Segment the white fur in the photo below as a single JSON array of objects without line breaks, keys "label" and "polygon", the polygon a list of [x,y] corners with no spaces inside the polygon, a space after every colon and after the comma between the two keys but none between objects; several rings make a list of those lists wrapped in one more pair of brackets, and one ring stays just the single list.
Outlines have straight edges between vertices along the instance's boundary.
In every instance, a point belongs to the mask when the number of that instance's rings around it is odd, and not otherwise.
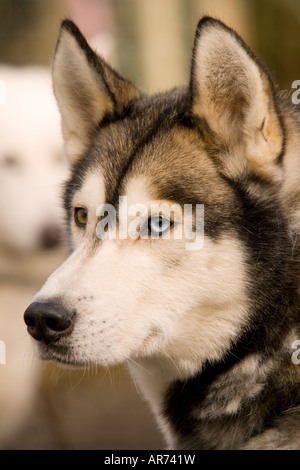
[{"label": "white fur", "polygon": [[[81,190],[74,198],[75,204],[88,208],[88,225],[85,231],[74,226],[76,249],[70,257],[48,280],[34,300],[39,301],[59,296],[66,305],[77,310],[77,318],[74,330],[66,343],[71,347],[69,359],[77,363],[95,362],[101,365],[111,365],[129,360],[137,361],[154,356],[166,360],[176,376],[183,377],[199,369],[204,359],[218,359],[230,344],[244,322],[244,311],[247,306],[245,287],[246,280],[243,275],[243,253],[238,241],[226,236],[215,242],[207,238],[202,249],[191,253],[185,249],[184,240],[107,240],[100,242],[95,235],[97,221],[95,207],[103,202],[101,195],[102,179],[88,176]],[[138,184],[138,195],[134,194],[134,182],[130,181],[127,193],[129,201],[137,201],[142,193]],[[92,190],[97,186],[98,193]]]},{"label": "white fur", "polygon": [[62,154],[62,140],[59,115],[52,91],[49,71],[43,68],[30,67],[26,68],[0,67],[0,80],[4,81],[6,94],[5,103],[0,106],[0,244],[21,251],[40,249],[43,232],[48,229],[61,229],[63,219],[60,207],[60,186],[67,176],[67,165]]}]

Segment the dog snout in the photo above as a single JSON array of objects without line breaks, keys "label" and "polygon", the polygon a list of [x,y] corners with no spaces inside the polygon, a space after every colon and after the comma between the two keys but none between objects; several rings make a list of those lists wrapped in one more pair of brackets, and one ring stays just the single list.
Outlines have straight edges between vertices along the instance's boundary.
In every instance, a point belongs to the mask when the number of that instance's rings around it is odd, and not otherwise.
[{"label": "dog snout", "polygon": [[75,312],[68,309],[60,303],[48,301],[49,302],[34,302],[29,305],[24,314],[24,320],[27,326],[27,330],[34,339],[48,343],[53,342],[64,336],[66,336],[70,334],[73,328],[75,315]]}]

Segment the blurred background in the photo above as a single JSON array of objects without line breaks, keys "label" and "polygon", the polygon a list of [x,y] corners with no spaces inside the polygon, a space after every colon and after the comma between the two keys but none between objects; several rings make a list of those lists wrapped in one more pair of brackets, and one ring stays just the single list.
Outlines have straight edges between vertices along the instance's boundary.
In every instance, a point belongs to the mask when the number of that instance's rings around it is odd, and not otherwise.
[{"label": "blurred background", "polygon": [[300,0],[0,0],[0,272],[0,340],[5,343],[6,357],[0,361],[0,449],[163,449],[164,443],[149,410],[123,367],[108,370],[94,369],[71,371],[40,363],[35,359],[23,323],[23,312],[47,277],[69,255],[60,200],[62,185],[68,174],[68,167],[63,154],[59,118],[51,90],[50,66],[61,20],[67,16],[75,21],[93,47],[124,75],[133,80],[145,93],[158,91],[188,82],[195,27],[201,16],[207,14],[217,17],[236,29],[268,68],[288,99],[291,95],[291,83],[300,78]]}]

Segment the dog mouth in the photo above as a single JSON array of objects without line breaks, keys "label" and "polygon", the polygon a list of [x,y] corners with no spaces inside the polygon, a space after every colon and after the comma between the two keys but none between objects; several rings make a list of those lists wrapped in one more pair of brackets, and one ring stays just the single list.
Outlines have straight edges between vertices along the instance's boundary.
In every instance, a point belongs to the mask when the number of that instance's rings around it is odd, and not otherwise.
[{"label": "dog mouth", "polygon": [[87,362],[74,357],[72,349],[69,347],[64,345],[58,344],[58,342],[47,344],[38,344],[38,355],[41,360],[47,361],[51,361],[62,365],[78,367],[79,368],[85,367],[87,364]]},{"label": "dog mouth", "polygon": [[[92,364],[95,365],[93,358],[85,357],[81,357],[81,355],[76,352],[76,347],[71,344],[63,344],[63,338],[48,343],[40,342],[36,345],[36,352],[39,358],[44,361],[49,361],[70,367],[80,368],[84,368]],[[131,358],[135,359],[148,354],[153,350],[155,341],[160,332],[157,328],[152,328],[142,341],[128,353],[128,357],[123,357],[123,362]],[[117,362],[121,362],[120,360],[113,361],[111,356],[109,361],[104,355],[99,362],[98,365],[113,365]]]}]

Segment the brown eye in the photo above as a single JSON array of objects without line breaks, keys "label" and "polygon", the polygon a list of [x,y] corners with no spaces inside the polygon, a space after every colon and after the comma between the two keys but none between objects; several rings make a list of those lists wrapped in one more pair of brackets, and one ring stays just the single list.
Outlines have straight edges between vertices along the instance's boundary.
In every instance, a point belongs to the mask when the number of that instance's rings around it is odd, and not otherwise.
[{"label": "brown eye", "polygon": [[75,223],[80,227],[85,227],[87,222],[87,210],[83,208],[79,207],[77,208],[75,208],[74,215]]}]

